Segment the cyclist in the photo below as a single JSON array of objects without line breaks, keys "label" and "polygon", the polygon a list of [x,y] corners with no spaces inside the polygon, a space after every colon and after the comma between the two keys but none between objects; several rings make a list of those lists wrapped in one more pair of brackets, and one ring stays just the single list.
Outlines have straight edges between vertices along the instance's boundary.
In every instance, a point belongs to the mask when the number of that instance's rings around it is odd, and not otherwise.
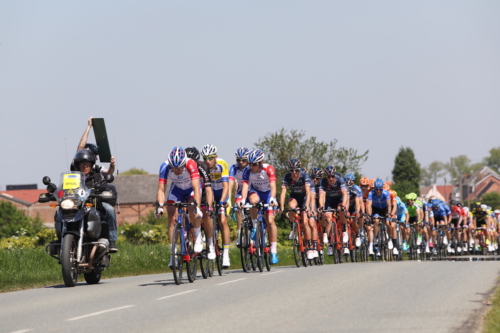
[{"label": "cyclist", "polygon": [[[458,228],[462,224],[465,216],[465,211],[461,208],[461,204],[454,200],[450,200],[451,219],[450,224],[453,224],[454,235],[457,242],[456,247],[457,253],[461,253],[461,248],[459,244],[461,244],[460,233],[459,235]],[[447,251],[450,253],[454,253],[455,249],[451,247],[451,241],[448,245]],[[447,234],[449,239],[451,240],[453,236],[450,229],[448,229]]]},{"label": "cyclist", "polygon": [[389,192],[391,200],[391,205],[392,211],[390,211],[391,215],[394,216],[396,215],[397,205],[396,199],[397,195],[397,192],[392,190],[391,189],[389,184],[388,183],[384,183],[384,185],[383,189]]},{"label": "cyclist", "polygon": [[[324,227],[327,226],[325,225],[323,215],[317,210],[319,206],[320,208],[319,201],[319,191],[320,183],[324,173],[323,168],[316,167],[311,170],[310,178],[312,182],[311,187],[311,198],[310,202],[311,208],[317,221]],[[328,244],[328,237],[326,231],[323,234],[323,243]]]},{"label": "cyclist", "polygon": [[[410,234],[406,232],[407,230],[407,226],[406,221],[409,221],[409,215],[407,207],[404,202],[402,202],[400,198],[396,195],[396,217],[398,221],[402,222],[402,224],[400,224],[401,235],[403,242],[403,243],[401,247],[403,251],[407,251],[409,247],[408,248],[407,242],[409,235]],[[397,233],[397,228],[396,231]]]},{"label": "cyclist", "polygon": [[[187,157],[185,150],[181,147],[174,147],[170,153],[166,162],[163,162],[160,167],[158,187],[156,199],[156,209],[155,214],[158,219],[164,214],[165,190],[170,187],[169,193],[167,199],[167,203],[173,203],[179,201],[201,203],[201,189],[200,176],[198,172],[198,167],[195,161]],[[201,236],[201,221],[202,213],[198,206],[189,206],[188,209],[190,220],[194,228],[195,243],[194,248],[194,252],[201,252],[203,247]],[[167,210],[169,222],[169,240],[172,241],[177,215],[177,209],[173,206],[168,206]],[[170,256],[169,267],[172,267],[172,256]],[[175,250],[170,246],[171,251]]]},{"label": "cyclist", "polygon": [[229,197],[229,168],[227,163],[222,159],[218,158],[218,151],[216,146],[208,144],[202,147],[201,154],[209,169],[212,181],[212,187],[214,194],[214,200],[219,203],[220,207],[217,213],[219,217],[220,226],[221,228],[223,248],[223,261],[222,265],[224,269],[229,268],[230,264],[229,252],[230,238],[230,232],[227,221],[226,212],[226,207],[230,206]]},{"label": "cyclist", "polygon": [[[324,169],[324,171],[326,178],[321,179],[319,190],[320,197],[319,198],[319,211],[326,210],[336,209],[345,210],[349,203],[349,197],[347,192],[347,188],[342,177],[336,175],[336,170],[334,166],[329,166]],[[326,221],[325,229],[328,236],[331,231],[333,216],[332,212],[328,212],[323,215]],[[346,218],[345,214],[339,214],[341,224],[346,225]],[[333,255],[333,249],[332,244],[329,244],[328,255]],[[344,242],[348,242],[348,234],[347,237],[343,237]],[[349,250],[346,247],[345,252],[349,254]]]},{"label": "cyclist", "polygon": [[362,229],[363,223],[363,214],[364,212],[362,198],[362,191],[359,186],[354,184],[355,176],[352,174],[347,174],[344,176],[344,180],[347,187],[347,191],[349,196],[349,206],[348,211],[352,218],[352,225],[356,233],[356,237],[355,244],[357,248],[362,244],[359,236]]},{"label": "cyclist", "polygon": [[[417,223],[415,230],[417,234],[417,246],[420,246],[422,241],[422,233],[424,234],[427,241],[429,240],[429,236],[427,228],[420,223],[424,221],[424,214],[423,205],[421,201],[417,200],[417,194],[412,192],[406,195],[405,197],[407,201],[408,219],[408,225]],[[406,241],[408,240],[409,234],[406,234]],[[417,253],[420,253],[420,248],[417,248]],[[428,242],[426,248],[428,251]]]},{"label": "cyclist", "polygon": [[[309,176],[306,172],[301,171],[301,163],[299,159],[292,159],[288,161],[289,172],[283,177],[280,200],[280,207],[284,208],[287,189],[290,188],[290,193],[288,203],[289,209],[294,209],[298,207],[308,209],[301,214],[301,222],[304,227],[304,234],[307,251],[307,258],[312,259],[318,256],[317,250],[318,238],[316,222],[310,210],[311,192],[311,180]],[[289,221],[294,221],[294,213],[289,211],[288,215]]]},{"label": "cyclist", "polygon": [[[383,179],[376,179],[373,183],[374,189],[369,192],[368,197],[366,203],[366,211],[368,215],[372,216],[377,213],[380,216],[384,216],[389,219],[391,216],[390,212],[392,211],[391,204],[391,200],[389,192],[383,189],[384,183]],[[397,241],[394,234],[390,228],[392,225],[391,223],[386,221],[386,225],[388,226],[390,232],[393,239],[393,245],[396,245],[396,249],[398,246]],[[369,240],[369,253],[372,254],[373,252],[373,234],[370,229]],[[378,232],[378,227],[379,226],[375,225],[375,234],[379,233]],[[379,252],[376,253],[379,255]]]},{"label": "cyclist", "polygon": [[[229,195],[233,194],[233,188],[236,185],[235,195],[234,200],[236,207],[241,200],[242,180],[243,171],[248,165],[248,161],[249,149],[245,147],[241,147],[236,150],[235,154],[236,158],[236,164],[231,165],[229,172]],[[243,217],[239,210],[236,214],[237,225],[238,231],[238,236],[236,241],[236,245],[239,246],[240,235],[241,231],[241,226]]]},{"label": "cyclist", "polygon": [[[448,218],[447,217],[445,208],[438,199],[431,200],[434,223],[433,234],[433,243],[436,244],[437,229],[440,227],[446,233],[446,226]],[[443,244],[447,246],[447,240],[443,236]],[[437,254],[435,247],[432,248],[432,254]]]},{"label": "cyclist", "polygon": [[[271,264],[277,264],[279,260],[277,252],[277,228],[275,224],[274,207],[277,207],[276,194],[276,176],[274,167],[268,164],[263,163],[265,155],[262,150],[257,149],[250,152],[248,158],[249,162],[249,166],[244,169],[242,180],[242,189],[240,206],[244,206],[248,197],[249,204],[254,205],[260,202],[264,202],[273,206],[273,209],[266,208],[266,217],[269,237],[271,245]],[[252,231],[252,238],[255,238],[257,218],[258,209],[251,209],[250,212],[254,227]]]},{"label": "cyclist", "polygon": [[[475,250],[478,251],[480,242],[478,240],[479,234],[474,232],[476,232],[477,229],[483,227],[489,227],[489,226],[491,222],[490,220],[491,218],[487,211],[487,206],[479,202],[476,204],[476,208],[472,211],[473,217],[473,221],[472,232],[475,233],[475,237],[474,235],[475,242]],[[485,239],[487,238],[486,233],[485,231]]]},{"label": "cyclist", "polygon": [[200,207],[203,213],[202,222],[203,222],[208,250],[207,257],[210,261],[216,258],[215,248],[213,242],[213,226],[211,217],[213,216],[213,191],[211,185],[210,173],[208,167],[204,162],[200,161],[200,154],[197,148],[193,147],[187,147],[185,150],[187,157],[193,159],[197,163],[198,171],[200,175],[201,189],[202,187],[201,196],[201,202]]}]

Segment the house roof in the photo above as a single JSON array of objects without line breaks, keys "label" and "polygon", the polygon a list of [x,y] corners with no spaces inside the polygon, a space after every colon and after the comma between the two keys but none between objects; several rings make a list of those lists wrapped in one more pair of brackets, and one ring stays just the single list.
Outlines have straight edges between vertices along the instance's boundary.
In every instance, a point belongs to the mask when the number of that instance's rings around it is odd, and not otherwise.
[{"label": "house roof", "polygon": [[158,188],[158,175],[132,175],[128,176],[117,176],[112,184],[116,187],[118,194],[118,199],[121,204],[133,203],[154,203],[156,200],[156,196]]},{"label": "house roof", "polygon": [[39,196],[41,193],[45,193],[48,191],[45,189],[32,189],[30,190],[18,190],[0,191],[0,194],[3,194],[5,198],[14,198],[18,200],[32,204],[38,202]]}]

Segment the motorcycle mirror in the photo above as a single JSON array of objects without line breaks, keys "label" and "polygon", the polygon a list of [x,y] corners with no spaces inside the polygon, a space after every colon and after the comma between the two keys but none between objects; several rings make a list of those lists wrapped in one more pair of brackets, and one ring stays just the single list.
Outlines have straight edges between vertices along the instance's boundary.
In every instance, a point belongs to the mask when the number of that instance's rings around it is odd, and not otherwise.
[{"label": "motorcycle mirror", "polygon": [[44,176],[42,181],[44,185],[49,185],[51,181],[50,177],[46,176]]},{"label": "motorcycle mirror", "polygon": [[52,193],[56,191],[57,187],[55,184],[51,183],[49,183],[47,187],[47,191],[50,193]]},{"label": "motorcycle mirror", "polygon": [[114,180],[114,176],[110,174],[106,174],[104,178],[105,179],[107,183],[112,183]]}]

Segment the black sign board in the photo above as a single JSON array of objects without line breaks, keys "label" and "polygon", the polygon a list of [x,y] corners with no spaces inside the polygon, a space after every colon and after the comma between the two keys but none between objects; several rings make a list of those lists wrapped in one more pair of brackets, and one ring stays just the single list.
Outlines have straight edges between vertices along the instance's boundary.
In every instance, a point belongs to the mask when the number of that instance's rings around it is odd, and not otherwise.
[{"label": "black sign board", "polygon": [[37,189],[37,184],[24,184],[20,185],[6,185],[6,189],[7,191],[12,190],[24,190]]},{"label": "black sign board", "polygon": [[99,158],[100,162],[110,163],[111,155],[110,148],[106,131],[105,123],[103,118],[92,118],[92,124],[97,146],[99,151]]}]

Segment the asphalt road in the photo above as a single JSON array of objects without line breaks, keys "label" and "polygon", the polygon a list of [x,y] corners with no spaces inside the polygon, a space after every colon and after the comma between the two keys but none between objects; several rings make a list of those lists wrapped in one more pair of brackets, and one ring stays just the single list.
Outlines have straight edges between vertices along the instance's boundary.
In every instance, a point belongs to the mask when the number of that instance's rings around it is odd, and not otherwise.
[{"label": "asphalt road", "polygon": [[232,332],[430,332],[470,332],[478,328],[480,315],[486,306],[485,302],[498,282],[500,271],[500,261],[479,261],[475,262],[417,262],[361,263],[302,268],[288,267],[275,267],[268,273],[233,271],[205,280],[200,277],[193,283],[187,282],[179,286],[175,285],[171,274],[151,275],[103,280],[99,285],[87,285],[83,282],[71,289],[61,285],[17,292],[0,294],[0,332]]}]

